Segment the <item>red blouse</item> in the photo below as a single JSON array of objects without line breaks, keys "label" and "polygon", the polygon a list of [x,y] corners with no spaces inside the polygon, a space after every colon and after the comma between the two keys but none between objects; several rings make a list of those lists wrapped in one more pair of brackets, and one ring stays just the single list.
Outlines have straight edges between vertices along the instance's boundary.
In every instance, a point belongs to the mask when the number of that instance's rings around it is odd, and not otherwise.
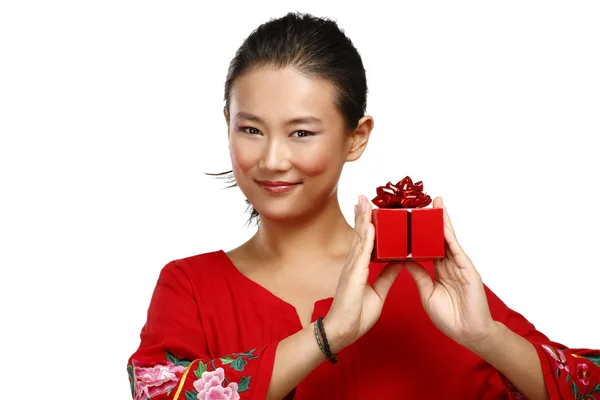
[{"label": "red blouse", "polygon": [[[302,329],[295,308],[239,272],[222,250],[171,261],[162,269],[148,311],[147,321],[141,332],[141,344],[127,363],[133,399],[211,400],[232,399],[265,399],[268,389],[278,342]],[[523,398],[500,373],[480,358],[447,337],[432,324],[422,307],[416,286],[406,270],[402,270],[390,291],[379,320],[368,333],[340,353],[336,365],[324,361],[287,397],[297,399],[437,398],[452,399],[518,399]],[[493,318],[533,343],[539,355],[550,399],[600,399],[600,351],[567,349],[559,343],[552,342],[521,315],[510,309],[486,287],[489,305]],[[326,315],[332,302],[330,298],[316,301],[312,320]],[[371,284],[385,264],[372,262],[369,280]],[[425,261],[421,264],[432,274],[433,261]]]}]

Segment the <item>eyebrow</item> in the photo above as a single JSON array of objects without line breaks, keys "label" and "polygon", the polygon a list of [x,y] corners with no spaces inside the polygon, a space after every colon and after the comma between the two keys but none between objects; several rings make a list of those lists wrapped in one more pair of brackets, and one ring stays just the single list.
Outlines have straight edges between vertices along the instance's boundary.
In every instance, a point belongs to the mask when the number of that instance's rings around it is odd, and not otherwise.
[{"label": "eyebrow", "polygon": [[[312,116],[305,116],[301,117],[297,117],[286,121],[285,124],[289,126],[290,125],[306,123],[311,123],[320,124],[324,123],[319,118]],[[247,119],[248,120],[253,121],[264,124],[265,122],[263,119],[255,115],[241,111],[235,114],[235,118]]]}]

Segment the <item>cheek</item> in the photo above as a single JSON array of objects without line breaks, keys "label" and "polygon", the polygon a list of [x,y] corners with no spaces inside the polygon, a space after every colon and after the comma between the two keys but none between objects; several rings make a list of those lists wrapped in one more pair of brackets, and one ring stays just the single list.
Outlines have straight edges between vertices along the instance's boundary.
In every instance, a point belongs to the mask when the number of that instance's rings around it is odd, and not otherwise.
[{"label": "cheek", "polygon": [[251,146],[246,146],[239,140],[232,139],[230,142],[230,156],[232,163],[233,169],[243,172],[247,172],[256,164],[257,160],[255,154],[252,150]]},{"label": "cheek", "polygon": [[317,142],[310,148],[296,154],[295,162],[295,166],[302,170],[302,172],[308,176],[316,176],[324,174],[329,175],[338,175],[343,167],[345,159],[345,154],[344,152],[345,144],[343,139],[337,135],[329,134]]},{"label": "cheek", "polygon": [[308,176],[317,176],[328,172],[329,171],[333,172],[339,169],[338,161],[336,157],[336,154],[326,147],[321,145],[321,147],[310,150],[312,151],[303,152],[296,157],[294,165]]}]

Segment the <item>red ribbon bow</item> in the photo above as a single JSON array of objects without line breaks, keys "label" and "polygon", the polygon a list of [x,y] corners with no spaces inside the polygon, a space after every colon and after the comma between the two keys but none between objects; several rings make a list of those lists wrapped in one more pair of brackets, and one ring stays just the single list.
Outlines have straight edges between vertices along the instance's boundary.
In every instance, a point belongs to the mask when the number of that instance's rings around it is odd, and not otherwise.
[{"label": "red ribbon bow", "polygon": [[371,201],[380,208],[415,208],[424,207],[431,203],[432,200],[430,196],[423,192],[423,185],[422,180],[413,184],[411,177],[407,176],[394,185],[389,181],[385,186],[381,186],[376,189],[378,195]]}]

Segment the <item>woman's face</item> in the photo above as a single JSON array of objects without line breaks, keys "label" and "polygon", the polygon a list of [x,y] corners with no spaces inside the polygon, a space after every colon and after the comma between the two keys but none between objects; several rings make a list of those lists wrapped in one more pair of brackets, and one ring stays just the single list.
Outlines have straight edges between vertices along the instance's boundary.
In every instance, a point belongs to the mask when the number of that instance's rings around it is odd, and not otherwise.
[{"label": "woman's face", "polygon": [[364,117],[353,132],[346,132],[343,117],[333,103],[333,87],[328,81],[310,79],[289,68],[276,70],[272,69],[251,70],[236,79],[231,92],[229,113],[225,112],[228,123],[228,132],[230,153],[235,179],[243,193],[262,217],[272,220],[293,219],[322,208],[334,196],[344,163],[358,158],[363,150],[373,125],[370,117]]}]

